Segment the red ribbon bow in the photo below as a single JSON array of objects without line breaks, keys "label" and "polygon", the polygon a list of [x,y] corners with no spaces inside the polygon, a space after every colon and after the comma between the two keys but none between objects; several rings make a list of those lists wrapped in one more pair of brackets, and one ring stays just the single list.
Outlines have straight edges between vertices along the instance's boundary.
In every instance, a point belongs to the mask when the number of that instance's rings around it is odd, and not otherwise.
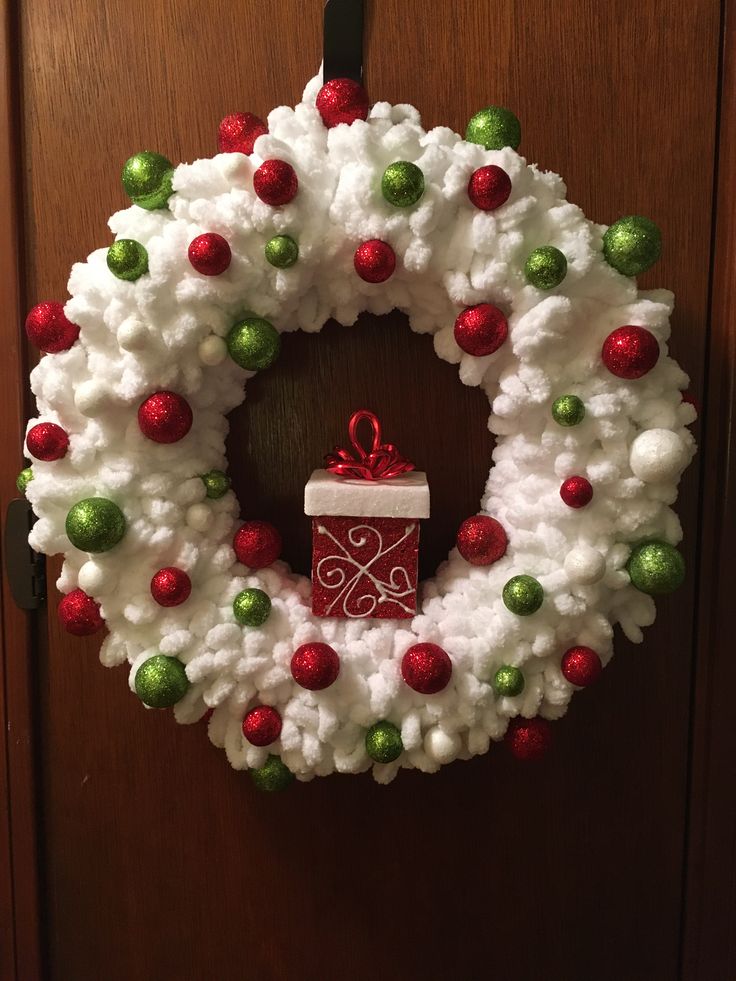
[{"label": "red ribbon bow", "polygon": [[[340,476],[368,480],[388,479],[416,469],[414,464],[404,459],[393,444],[381,442],[381,427],[377,416],[368,410],[362,409],[353,413],[349,422],[349,436],[358,456],[353,456],[349,450],[337,447],[325,457],[325,465],[327,470]],[[373,435],[370,451],[366,451],[357,439],[357,425],[364,419],[370,423]]]}]

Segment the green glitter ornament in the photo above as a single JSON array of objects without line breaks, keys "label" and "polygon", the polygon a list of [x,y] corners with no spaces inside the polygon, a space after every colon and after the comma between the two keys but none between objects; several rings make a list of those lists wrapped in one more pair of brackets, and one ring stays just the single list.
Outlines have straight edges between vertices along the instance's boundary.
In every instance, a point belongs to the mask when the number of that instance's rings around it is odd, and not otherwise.
[{"label": "green glitter ornament", "polygon": [[657,225],[646,217],[633,215],[621,218],[608,228],[603,237],[603,253],[607,262],[619,272],[626,276],[636,276],[650,268],[661,256],[661,233]]},{"label": "green glitter ornament", "polygon": [[519,668],[508,665],[503,665],[496,672],[493,679],[492,684],[496,696],[514,697],[520,694],[523,690],[525,685],[525,681],[523,673]]},{"label": "green glitter ornament", "polygon": [[190,685],[184,665],[177,658],[158,654],[144,661],[136,672],[134,682],[136,693],[145,704],[153,708],[167,708],[174,705],[184,697]]},{"label": "green glitter ornament", "polygon": [[292,266],[297,262],[299,254],[299,249],[295,240],[287,235],[278,235],[273,237],[266,243],[264,251],[265,257],[270,264],[278,268],[288,268]]},{"label": "green glitter ornament", "polygon": [[581,423],[585,415],[585,407],[583,402],[578,396],[572,395],[564,395],[557,398],[552,405],[552,416],[555,422],[564,427],[571,427]]},{"label": "green glitter ornament", "polygon": [[534,578],[528,575],[519,575],[508,580],[503,589],[503,601],[509,611],[520,616],[526,616],[534,613],[541,607],[544,597],[542,585]]},{"label": "green glitter ornament", "polygon": [[683,557],[677,549],[665,542],[654,541],[640,544],[633,549],[627,564],[627,568],[632,584],[639,590],[650,595],[661,595],[671,593],[683,583],[685,576],[685,565]]},{"label": "green glitter ornament", "polygon": [[271,600],[265,592],[257,588],[248,588],[238,593],[233,600],[233,612],[236,619],[242,625],[253,627],[261,626],[269,617],[271,610]]},{"label": "green glitter ornament", "polygon": [[466,141],[482,145],[488,150],[499,150],[505,147],[510,147],[516,151],[521,141],[521,129],[519,120],[511,110],[496,106],[489,106],[474,114],[467,126],[465,137]]},{"label": "green glitter ornament", "polygon": [[65,526],[67,535],[72,545],[82,551],[93,553],[106,552],[119,543],[126,531],[126,523],[124,515],[118,506],[106,498],[95,497],[81,500],[72,506],[67,515]]},{"label": "green glitter ornament", "polygon": [[129,158],[124,165],[121,177],[125,192],[135,204],[147,210],[152,210],[166,207],[172,191],[173,166],[169,160],[160,154],[149,151],[142,151]]},{"label": "green glitter ornament", "polygon": [[231,483],[230,479],[224,472],[215,469],[201,475],[206,491],[206,496],[211,499],[220,499],[230,489]]},{"label": "green glitter ornament", "polygon": [[366,753],[375,761],[381,763],[389,763],[394,761],[400,756],[404,749],[400,731],[393,723],[384,720],[373,724],[367,731],[365,739]]},{"label": "green glitter ornament", "polygon": [[247,370],[254,371],[265,369],[275,362],[280,352],[280,335],[270,322],[257,316],[248,316],[247,318],[235,324],[228,334],[226,341],[230,357],[239,365]]},{"label": "green glitter ornament", "polygon": [[413,163],[406,161],[398,161],[389,165],[384,171],[381,182],[382,195],[387,202],[397,207],[408,207],[416,203],[422,197],[425,187],[424,177],[420,168]]},{"label": "green glitter ornament", "polygon": [[33,474],[32,467],[27,467],[20,471],[16,479],[16,487],[20,494],[25,495],[26,490],[28,485],[33,478]]},{"label": "green glitter ornament", "polygon": [[257,789],[268,792],[276,792],[285,790],[294,780],[294,775],[286,766],[278,756],[269,755],[265,764],[258,768],[250,769],[251,778]]},{"label": "green glitter ornament", "polygon": [[527,281],[535,287],[541,290],[550,290],[560,285],[566,276],[567,270],[567,260],[564,254],[554,246],[542,246],[532,251],[526,261],[524,270]]},{"label": "green glitter ornament", "polygon": [[135,281],[148,271],[148,253],[143,245],[133,239],[119,239],[110,246],[107,253],[107,265],[112,274],[119,279],[127,281]]}]

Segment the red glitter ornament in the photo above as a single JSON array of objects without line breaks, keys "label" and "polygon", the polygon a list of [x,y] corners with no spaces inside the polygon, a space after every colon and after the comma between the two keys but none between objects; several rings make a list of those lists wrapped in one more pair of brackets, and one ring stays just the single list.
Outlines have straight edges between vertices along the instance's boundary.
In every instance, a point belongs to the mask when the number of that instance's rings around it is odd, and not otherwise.
[{"label": "red glitter ornament", "polygon": [[153,394],[142,402],[138,410],[138,422],[143,435],[155,442],[167,444],[179,441],[189,432],[193,419],[191,407],[183,397],[170,391],[161,391]]},{"label": "red glitter ornament", "polygon": [[466,519],[461,525],[457,534],[456,544],[462,557],[471,564],[477,566],[486,566],[498,561],[506,552],[508,541],[506,533],[502,525],[494,518],[484,515],[476,515]]},{"label": "red glitter ornament", "polygon": [[550,747],[552,738],[552,731],[550,723],[545,719],[538,717],[527,719],[518,717],[510,720],[505,736],[505,740],[511,752],[517,759],[525,761],[534,761],[542,758]]},{"label": "red glitter ornament", "polygon": [[48,462],[60,459],[66,455],[69,445],[69,436],[63,428],[53,423],[41,423],[32,427],[28,432],[26,438],[26,446],[29,454],[37,460]]},{"label": "red glitter ornament", "polygon": [[359,83],[349,78],[337,78],[331,80],[322,86],[317,96],[316,106],[326,127],[331,128],[342,123],[349,124],[359,119],[364,121],[367,117],[369,110],[369,102],[367,94],[363,86]]},{"label": "red glitter ornament", "polygon": [[295,197],[298,189],[298,179],[293,167],[286,162],[278,159],[270,159],[265,161],[255,172],[253,176],[253,184],[256,195],[265,203],[274,206],[285,205]]},{"label": "red glitter ornament", "polygon": [[452,672],[452,662],[447,652],[437,645],[432,643],[419,643],[410,647],[402,658],[401,669],[402,676],[407,685],[419,693],[431,695],[443,690],[449,682]]},{"label": "red glitter ornament", "polygon": [[291,660],[291,672],[294,679],[301,687],[313,691],[322,690],[330,686],[338,676],[340,668],[340,663],[338,655],[329,645],[322,643],[310,643],[300,646],[294,653]]},{"label": "red glitter ornament", "polygon": [[463,351],[476,357],[480,357],[492,354],[504,343],[508,335],[508,325],[505,315],[496,307],[487,302],[466,308],[460,313],[455,321],[454,334],[456,342]]},{"label": "red glitter ornament", "polygon": [[501,168],[495,165],[488,165],[475,170],[469,179],[467,191],[470,200],[474,206],[484,211],[489,211],[497,209],[506,202],[510,195],[512,187],[511,181],[507,173]]},{"label": "red glitter ornament", "polygon": [[223,118],[219,126],[217,145],[219,152],[238,152],[248,155],[252,154],[255,142],[258,137],[267,133],[268,129],[265,122],[253,114],[246,112],[231,114]]},{"label": "red glitter ornament", "polygon": [[568,478],[563,482],[560,488],[560,495],[563,501],[568,507],[576,509],[584,507],[592,501],[593,493],[593,487],[587,479],[581,476],[576,475]]},{"label": "red glitter ornament", "polygon": [[76,636],[85,636],[94,634],[105,624],[100,614],[100,608],[98,603],[81,589],[77,588],[63,597],[58,606],[58,616],[64,628],[70,633]]},{"label": "red glitter ornament", "polygon": [[356,250],[354,256],[354,267],[360,278],[367,282],[377,284],[388,280],[394,272],[396,264],[396,256],[391,246],[386,242],[376,239],[372,239],[361,244]]},{"label": "red glitter ornament", "polygon": [[196,237],[190,244],[188,250],[188,257],[191,264],[196,271],[204,275],[211,276],[219,275],[227,270],[231,261],[231,249],[225,238],[216,233],[206,233]]},{"label": "red glitter ornament", "polygon": [[602,671],[602,665],[599,655],[592,649],[586,646],[576,646],[567,650],[562,658],[561,665],[562,672],[567,681],[578,687],[587,687],[598,679]]},{"label": "red glitter ornament", "polygon": [[63,311],[63,305],[55,301],[47,301],[38,304],[31,309],[26,318],[25,327],[27,335],[34,345],[46,353],[57,353],[69,349],[77,339],[80,331],[80,327],[68,320]]},{"label": "red glitter ornament", "polygon": [[246,715],[242,724],[243,735],[253,745],[260,747],[268,746],[279,738],[282,728],[282,720],[278,711],[270,705],[259,705],[250,710]]},{"label": "red glitter ornament", "polygon": [[187,573],[177,567],[166,567],[157,571],[151,579],[150,588],[153,598],[160,606],[167,607],[178,606],[187,600],[191,592],[191,580]]},{"label": "red glitter ornament", "polygon": [[602,359],[607,369],[616,376],[628,380],[638,379],[647,373],[656,365],[660,352],[659,345],[653,334],[648,330],[640,326],[625,325],[613,330],[605,340],[602,350]]},{"label": "red glitter ornament", "polygon": [[246,521],[235,534],[233,544],[237,559],[244,565],[254,569],[260,569],[268,566],[278,559],[282,546],[282,539],[280,534],[274,526],[264,521]]}]

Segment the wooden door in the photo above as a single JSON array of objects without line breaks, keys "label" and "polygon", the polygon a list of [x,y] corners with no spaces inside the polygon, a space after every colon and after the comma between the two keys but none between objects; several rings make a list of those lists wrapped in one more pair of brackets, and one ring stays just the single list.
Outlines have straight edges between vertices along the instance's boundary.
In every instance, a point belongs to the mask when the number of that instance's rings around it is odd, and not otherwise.
[{"label": "wooden door", "polygon": [[[617,656],[598,688],[575,698],[548,760],[533,769],[517,765],[500,749],[430,777],[405,772],[387,789],[365,777],[319,779],[284,795],[262,796],[209,743],[202,727],[176,727],[168,713],[145,712],[128,690],[125,669],[108,672],[97,661],[98,639],[82,642],[62,634],[53,613],[58,596],[50,589],[48,612],[31,619],[4,604],[9,822],[2,852],[12,871],[2,878],[6,977],[60,981],[152,981],[243,977],[257,981],[449,981],[501,977],[524,981],[618,981],[731,978],[736,966],[727,938],[728,903],[709,899],[708,881],[728,881],[708,829],[727,835],[718,801],[733,815],[733,800],[711,790],[729,764],[728,733],[721,733],[717,768],[709,752],[709,699],[729,670],[702,646],[719,562],[714,512],[699,519],[699,492],[723,486],[721,405],[708,402],[707,363],[727,400],[726,330],[708,335],[722,16],[717,0],[640,0],[636,2],[385,0],[367,5],[365,76],[371,98],[416,104],[426,127],[443,123],[461,132],[473,111],[490,102],[512,106],[522,120],[526,157],[564,175],[570,199],[603,224],[626,212],[651,215],[664,231],[664,257],[642,282],[675,289],[672,352],[691,375],[693,392],[712,412],[714,441],[684,477],[680,504],[690,576],[676,599],[665,599],[641,649],[618,639]],[[70,264],[110,240],[105,219],[126,203],[119,182],[120,164],[135,150],[154,147],[176,162],[213,154],[218,121],[228,112],[247,109],[264,117],[273,106],[297,101],[321,58],[321,0],[110,0],[25,0],[5,5],[4,68],[10,141],[2,146],[8,213],[2,217],[4,280],[13,285],[0,329],[9,355],[2,367],[3,501],[22,459],[18,310],[47,297],[63,298]],[[400,423],[392,435],[437,474],[427,554],[433,564],[450,547],[458,520],[478,507],[488,453],[485,402],[394,315],[312,337],[288,336],[282,360],[231,418],[230,459],[240,495],[248,488],[261,510],[284,528],[297,568],[308,563],[301,499],[304,476],[340,434],[350,409],[363,401]],[[734,136],[722,118],[721,145]],[[417,405],[423,387],[437,397]]]}]

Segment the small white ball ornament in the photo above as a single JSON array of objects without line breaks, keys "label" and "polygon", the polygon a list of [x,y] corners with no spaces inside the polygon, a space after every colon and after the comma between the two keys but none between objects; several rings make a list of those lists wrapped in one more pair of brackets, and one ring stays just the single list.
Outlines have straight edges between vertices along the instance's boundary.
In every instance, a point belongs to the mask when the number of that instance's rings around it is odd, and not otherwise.
[{"label": "small white ball ornament", "polygon": [[599,581],[606,572],[606,564],[604,556],[596,549],[586,544],[581,544],[572,549],[564,559],[564,569],[571,582],[582,585],[591,585]]},{"label": "small white ball ornament", "polygon": [[663,429],[651,429],[643,432],[634,439],[630,451],[630,464],[632,471],[640,480],[653,483],[667,481],[677,477],[688,463],[688,452],[680,436],[671,430]]},{"label": "small white ball ornament", "polygon": [[194,530],[201,532],[205,531],[209,525],[212,518],[211,510],[206,504],[200,503],[191,505],[187,510],[186,515],[187,525]]},{"label": "small white ball ornament", "polygon": [[424,741],[424,749],[428,756],[434,761],[441,764],[445,764],[454,760],[460,751],[462,745],[460,736],[455,733],[450,734],[438,726],[434,726],[426,733]]},{"label": "small white ball ornament", "polygon": [[93,417],[99,414],[104,408],[107,402],[108,394],[105,385],[96,379],[91,379],[77,384],[74,393],[75,406],[82,415],[89,417]]},{"label": "small white ball ornament", "polygon": [[89,560],[83,564],[79,570],[78,577],[78,584],[81,589],[90,594],[99,593],[105,586],[109,580],[108,572],[103,566],[94,560]]},{"label": "small white ball ornament", "polygon": [[202,363],[208,366],[216,366],[222,363],[227,355],[227,346],[224,339],[212,333],[200,343],[198,349],[198,354]]},{"label": "small white ball ornament", "polygon": [[148,339],[148,330],[144,323],[132,316],[122,322],[118,328],[117,333],[117,339],[119,344],[122,349],[131,352],[138,351],[146,346]]}]

